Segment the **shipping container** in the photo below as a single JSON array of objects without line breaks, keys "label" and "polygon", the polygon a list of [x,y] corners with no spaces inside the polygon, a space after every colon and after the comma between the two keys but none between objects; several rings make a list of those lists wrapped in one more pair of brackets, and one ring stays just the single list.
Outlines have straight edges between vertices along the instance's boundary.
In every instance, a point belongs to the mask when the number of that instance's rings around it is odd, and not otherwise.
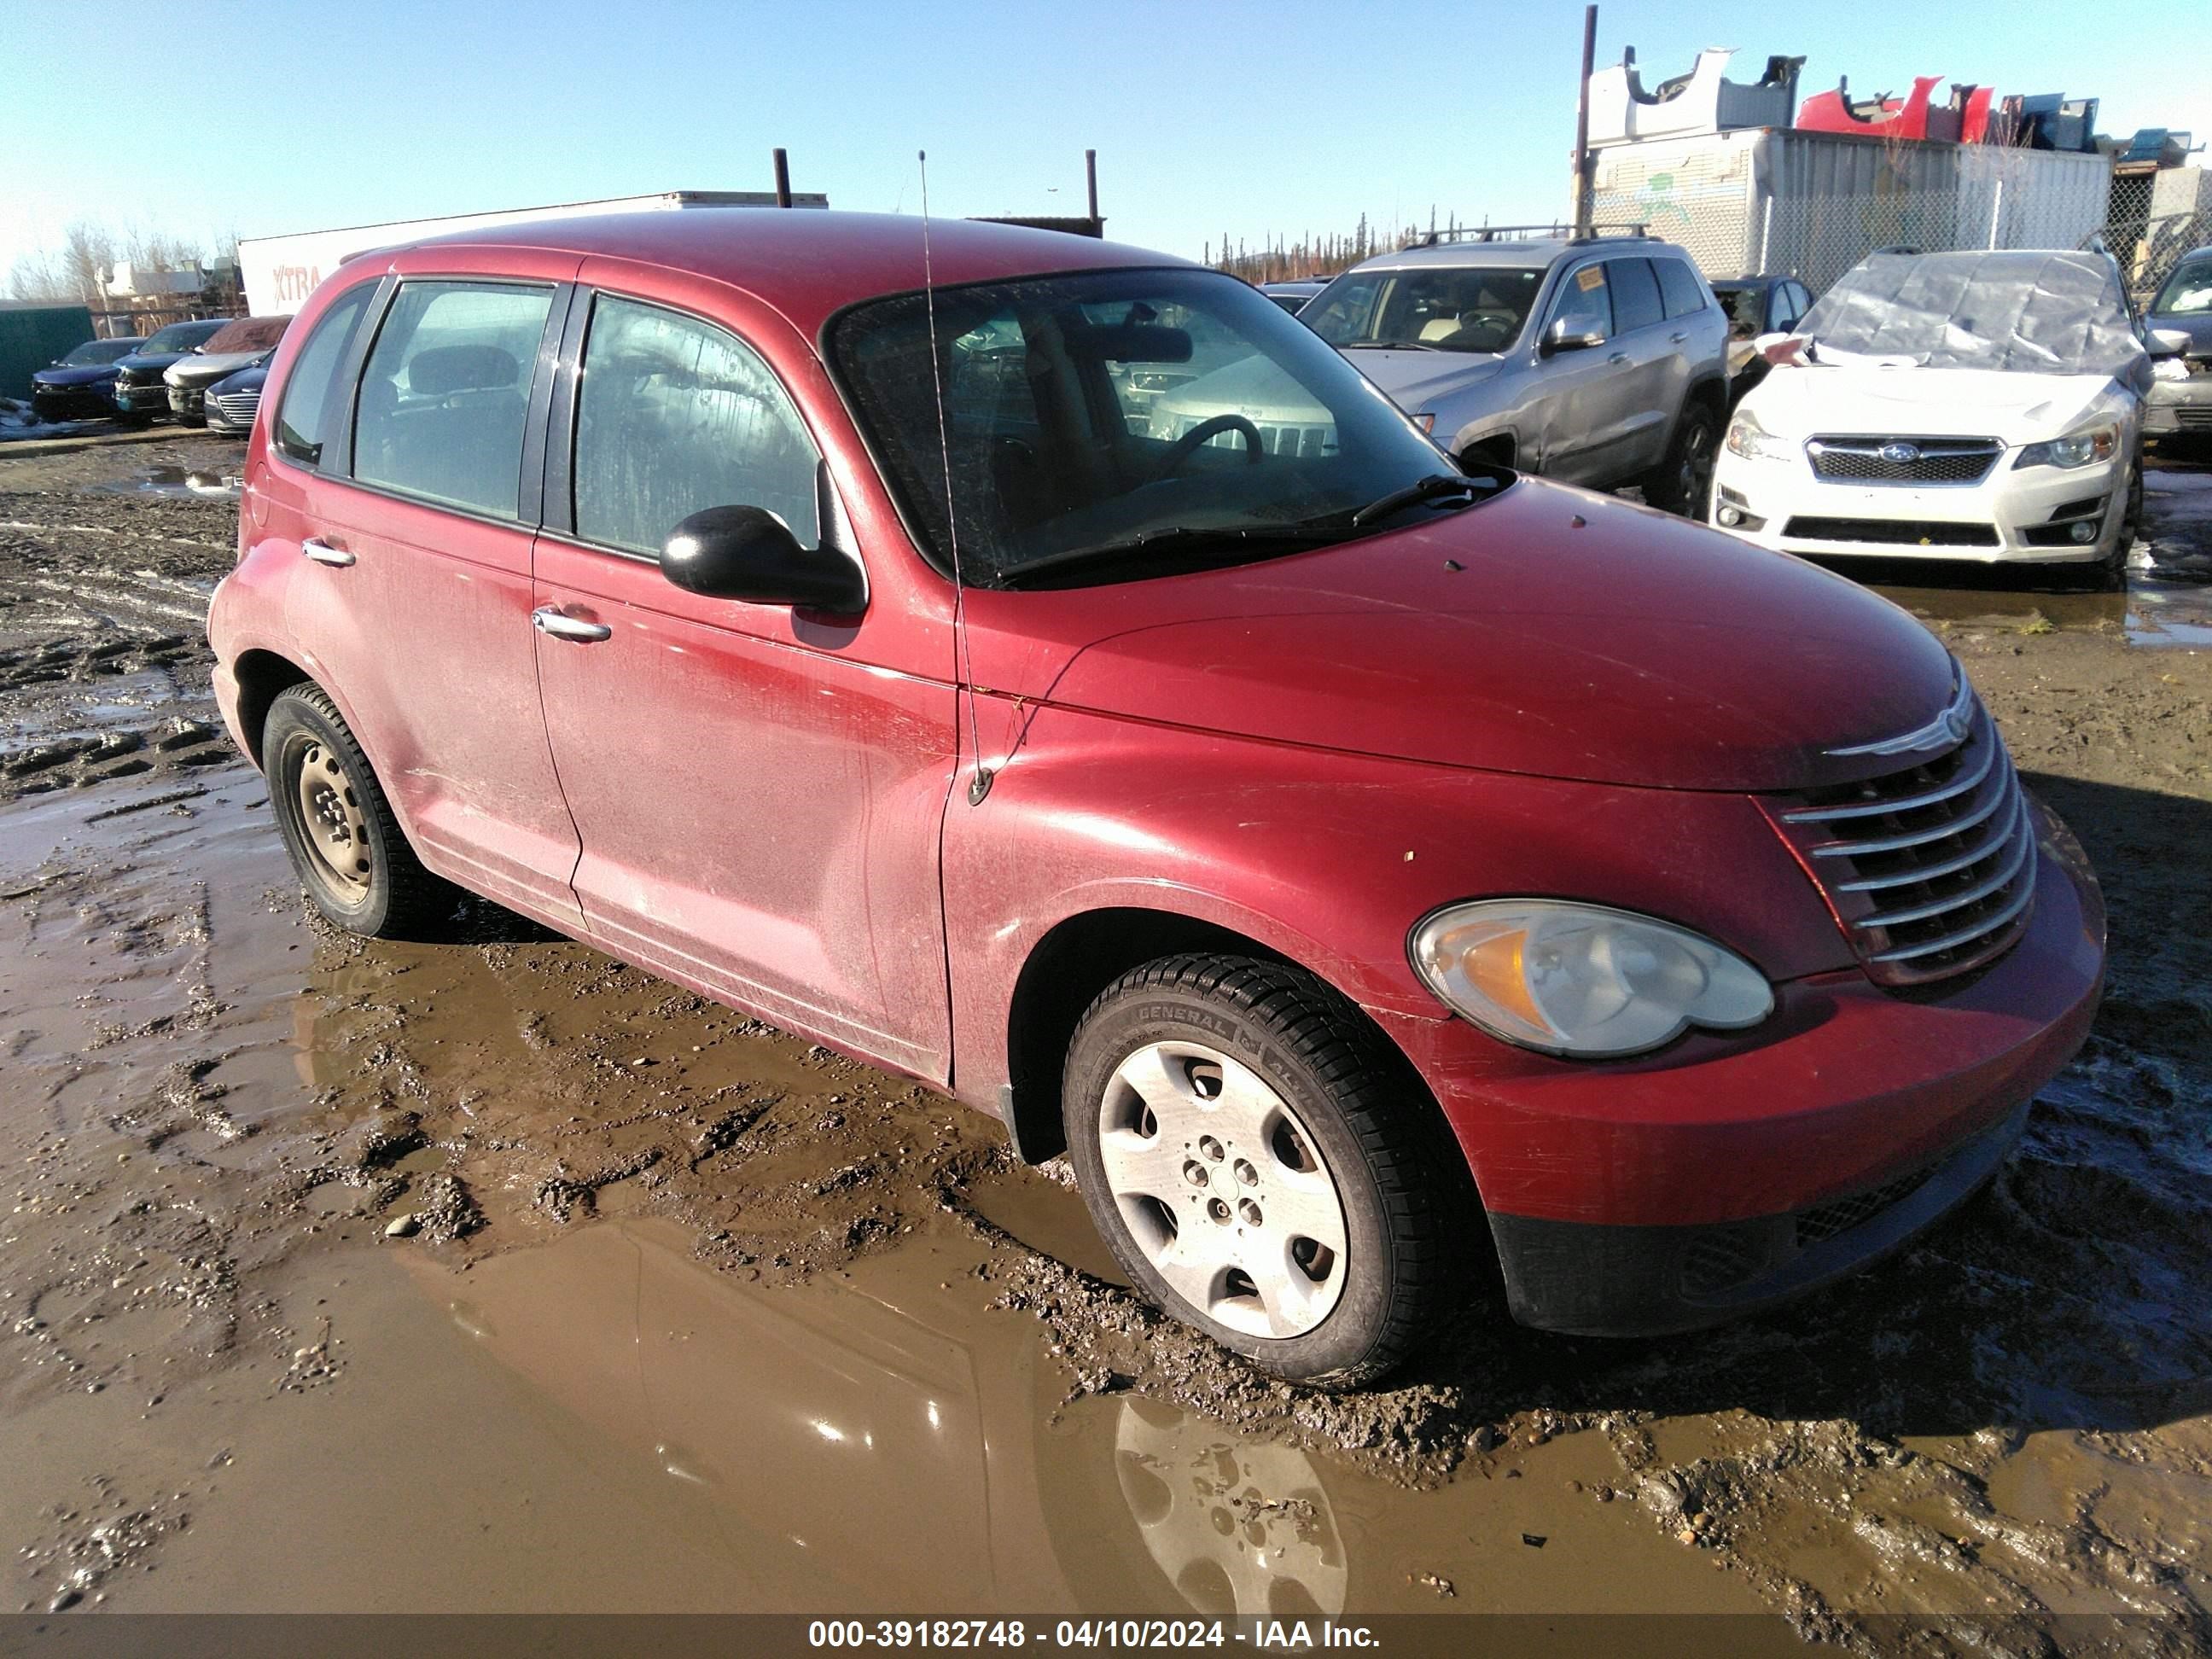
[{"label": "shipping container", "polygon": [[0,396],[21,399],[32,397],[32,375],[94,337],[90,311],[82,304],[34,302],[0,303]]},{"label": "shipping container", "polygon": [[1794,275],[1817,294],[1875,249],[1898,246],[1921,249],[2079,247],[2105,223],[2112,161],[2100,155],[1761,129],[1608,147],[1596,153],[1595,216],[1599,221],[1643,220],[1652,233],[1686,247],[1710,277],[1763,273]]}]

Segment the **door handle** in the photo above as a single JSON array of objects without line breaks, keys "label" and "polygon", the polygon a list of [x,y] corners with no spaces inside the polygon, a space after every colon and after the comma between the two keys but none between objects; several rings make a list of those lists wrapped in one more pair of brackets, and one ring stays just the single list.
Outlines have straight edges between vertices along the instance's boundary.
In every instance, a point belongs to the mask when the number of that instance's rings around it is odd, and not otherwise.
[{"label": "door handle", "polygon": [[302,556],[313,562],[337,568],[350,567],[356,563],[356,556],[351,552],[332,545],[319,538],[310,538],[301,542],[300,550]]},{"label": "door handle", "polygon": [[1609,355],[1607,362],[1617,365],[1626,364],[1631,361],[1629,355],[1624,352],[1617,352]]},{"label": "door handle", "polygon": [[1685,343],[1690,336],[1685,331],[1679,331],[1670,334],[1670,339],[1674,343],[1680,344]]},{"label": "door handle", "polygon": [[603,641],[610,637],[612,630],[610,626],[568,617],[556,607],[542,607],[532,611],[532,623],[538,630],[552,637],[582,643]]}]

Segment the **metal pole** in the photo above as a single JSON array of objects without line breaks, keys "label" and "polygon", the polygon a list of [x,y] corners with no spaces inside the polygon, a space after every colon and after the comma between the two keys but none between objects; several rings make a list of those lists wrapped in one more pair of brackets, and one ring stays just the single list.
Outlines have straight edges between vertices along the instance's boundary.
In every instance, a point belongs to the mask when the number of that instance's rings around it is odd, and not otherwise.
[{"label": "metal pole", "polygon": [[780,208],[787,209],[793,207],[793,202],[787,153],[783,148],[776,148],[772,151],[775,178],[775,204]]},{"label": "metal pole", "polygon": [[1096,149],[1086,149],[1085,155],[1088,205],[1088,216],[1095,223],[1099,218],[1099,213],[1096,155]]},{"label": "metal pole", "polygon": [[1589,83],[1594,70],[1595,49],[1598,7],[1595,3],[1586,5],[1575,145],[1575,228],[1577,235],[1587,236],[1592,234],[1592,205],[1594,172],[1589,145]]}]

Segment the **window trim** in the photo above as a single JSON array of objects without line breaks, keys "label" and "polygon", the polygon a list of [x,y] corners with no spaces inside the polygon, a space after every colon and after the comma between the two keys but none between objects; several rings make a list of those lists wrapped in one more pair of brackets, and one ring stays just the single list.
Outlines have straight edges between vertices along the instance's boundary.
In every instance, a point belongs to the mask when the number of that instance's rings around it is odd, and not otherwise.
[{"label": "window trim", "polygon": [[[829,453],[802,404],[769,355],[732,324],[690,308],[601,283],[574,284],[567,313],[558,334],[557,374],[549,391],[542,468],[540,528],[576,547],[659,568],[659,556],[585,538],[577,529],[574,513],[574,456],[579,438],[583,358],[598,301],[603,297],[660,311],[722,333],[737,343],[760,363],[798,421],[813,455],[818,495],[824,480]],[[835,480],[827,481],[833,502],[817,502],[817,546],[809,551],[836,552],[866,569],[857,547],[845,547],[832,529],[830,505],[842,518],[842,503],[835,501]]]},{"label": "window trim", "polygon": [[[388,289],[374,301],[374,328],[358,333],[346,368],[343,473],[326,467],[318,476],[336,478],[362,492],[507,528],[534,532],[542,525],[542,493],[533,499],[533,480],[529,471],[534,429],[542,445],[547,394],[544,374],[547,337],[560,338],[556,319],[566,314],[564,301],[575,286],[573,283],[502,276],[493,272],[390,272],[383,280]],[[360,477],[355,469],[355,431],[366,366],[402,289],[410,283],[513,288],[544,291],[550,296],[537,355],[532,359],[532,381],[526,398],[521,449],[515,473],[517,509],[512,516],[434,498],[395,486]]]}]

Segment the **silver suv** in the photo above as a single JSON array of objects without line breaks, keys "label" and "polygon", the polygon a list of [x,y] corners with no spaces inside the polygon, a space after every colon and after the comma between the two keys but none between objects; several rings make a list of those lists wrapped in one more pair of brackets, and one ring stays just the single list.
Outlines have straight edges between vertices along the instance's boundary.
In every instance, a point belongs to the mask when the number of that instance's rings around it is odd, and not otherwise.
[{"label": "silver suv", "polygon": [[1601,489],[1640,482],[1649,502],[1677,512],[1702,512],[1726,407],[1728,319],[1688,254],[1632,227],[1627,234],[1574,238],[1554,228],[1477,230],[1370,259],[1337,277],[1300,315],[1462,462],[1496,462]]}]

